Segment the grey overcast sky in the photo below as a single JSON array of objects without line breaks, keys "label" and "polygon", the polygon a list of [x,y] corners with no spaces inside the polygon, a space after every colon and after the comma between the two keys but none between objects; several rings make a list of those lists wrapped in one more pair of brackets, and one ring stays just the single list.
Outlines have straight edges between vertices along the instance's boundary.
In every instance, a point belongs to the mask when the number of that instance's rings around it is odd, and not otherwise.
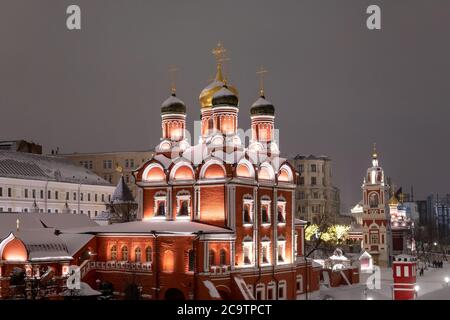
[{"label": "grey overcast sky", "polygon": [[[125,150],[139,150],[153,148],[160,138],[160,104],[169,94],[168,66],[175,63],[179,68],[177,94],[188,105],[188,124],[199,118],[198,95],[215,71],[214,59],[210,52],[219,40],[223,41],[231,59],[227,65],[228,80],[240,90],[240,127],[248,128],[250,104],[257,98],[258,84],[255,72],[262,64],[270,71],[266,79],[266,95],[276,106],[276,126],[280,128],[281,150],[285,156],[304,154],[329,155],[333,160],[333,181],[341,190],[343,210],[360,200],[360,187],[369,161],[372,142],[377,141],[381,165],[397,184],[409,189],[413,184],[417,199],[429,194],[449,192],[450,172],[449,124],[450,110],[450,0],[407,0],[385,1],[348,0],[272,1],[253,0],[151,1],[75,0],[67,1],[41,0],[37,1],[1,0],[0,7],[0,140],[27,139],[40,143],[48,150],[59,147],[62,153]],[[366,27],[366,8],[371,4],[380,4],[382,12],[382,31],[369,31]],[[66,30],[66,7],[77,3],[82,9],[82,31]]]}]

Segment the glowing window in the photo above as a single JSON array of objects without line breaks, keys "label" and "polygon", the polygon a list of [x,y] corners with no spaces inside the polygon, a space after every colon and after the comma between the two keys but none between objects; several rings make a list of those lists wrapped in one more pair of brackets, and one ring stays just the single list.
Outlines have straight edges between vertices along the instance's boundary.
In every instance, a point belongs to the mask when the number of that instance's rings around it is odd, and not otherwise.
[{"label": "glowing window", "polygon": [[144,178],[145,180],[150,181],[162,181],[165,179],[165,175],[163,170],[161,167],[157,166],[151,168],[148,172]]},{"label": "glowing window", "polygon": [[147,247],[146,250],[146,262],[152,262],[152,249],[151,247]]},{"label": "glowing window", "polygon": [[141,262],[142,254],[140,246],[139,248],[138,246],[135,250],[135,261],[136,263],[140,263]]},{"label": "glowing window", "polygon": [[221,178],[225,177],[225,172],[223,168],[220,165],[216,164],[210,164],[212,165],[208,166],[204,174],[204,177],[207,179],[214,179]]},{"label": "glowing window", "polygon": [[128,248],[127,246],[123,246],[121,251],[122,261],[128,261]]},{"label": "glowing window", "polygon": [[175,170],[174,179],[177,180],[190,180],[194,179],[193,173],[191,169],[187,166],[184,165]]},{"label": "glowing window", "polygon": [[248,178],[251,177],[250,171],[247,166],[248,165],[243,164],[239,164],[236,171],[237,175],[237,176],[244,177]]}]

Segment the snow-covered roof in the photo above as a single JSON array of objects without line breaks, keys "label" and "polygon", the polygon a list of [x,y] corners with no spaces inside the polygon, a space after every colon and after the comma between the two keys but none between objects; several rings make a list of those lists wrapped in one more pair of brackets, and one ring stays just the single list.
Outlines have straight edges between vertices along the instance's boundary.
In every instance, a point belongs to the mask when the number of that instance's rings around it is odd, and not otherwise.
[{"label": "snow-covered roof", "polygon": [[87,234],[59,234],[58,237],[66,244],[69,255],[73,256],[75,254],[82,248],[91,240],[95,237],[95,235]]},{"label": "snow-covered roof", "polygon": [[8,236],[12,232],[16,230],[17,224],[17,219],[19,219],[19,226],[20,230],[29,230],[34,229],[37,233],[42,229],[49,228],[54,229],[87,227],[90,226],[97,226],[98,224],[90,219],[87,215],[80,214],[52,213],[0,213],[0,240]]},{"label": "snow-covered roof", "polygon": [[70,160],[62,157],[54,156],[50,156],[35,154],[0,150],[0,177],[52,181],[87,184],[92,185],[100,185],[111,186],[110,183],[86,168],[76,165]]},{"label": "snow-covered roof", "polygon": [[360,260],[365,259],[369,259],[373,257],[366,251],[364,251],[360,256],[358,259]]},{"label": "snow-covered roof", "polygon": [[347,261],[348,259],[348,258],[342,255],[333,255],[328,258],[332,260]]},{"label": "snow-covered roof", "polygon": [[42,229],[38,230],[32,229],[15,231],[8,236],[19,239],[25,245],[28,255],[28,260],[31,261],[64,260],[68,260],[72,259],[68,252],[66,244],[56,235],[52,229]]},{"label": "snow-covered roof", "polygon": [[214,234],[233,233],[232,230],[205,224],[191,221],[156,221],[146,220],[144,221],[137,221],[121,223],[117,223],[109,225],[91,227],[77,228],[62,230],[61,233],[87,233],[92,234],[117,233],[130,234],[128,233],[147,234],[151,234],[154,232],[158,234],[195,234],[199,232],[206,234]]},{"label": "snow-covered roof", "polygon": [[297,160],[324,160],[326,161],[331,159],[328,156],[324,155],[316,156],[311,154],[307,155],[302,155],[298,154],[292,159]]},{"label": "snow-covered roof", "polygon": [[135,202],[135,200],[133,196],[131,191],[126,183],[125,184],[124,176],[122,175],[115,189],[111,198],[111,202],[116,204],[117,203],[131,202]]},{"label": "snow-covered roof", "polygon": [[307,221],[296,218],[295,219],[295,225],[306,225],[308,222]]}]

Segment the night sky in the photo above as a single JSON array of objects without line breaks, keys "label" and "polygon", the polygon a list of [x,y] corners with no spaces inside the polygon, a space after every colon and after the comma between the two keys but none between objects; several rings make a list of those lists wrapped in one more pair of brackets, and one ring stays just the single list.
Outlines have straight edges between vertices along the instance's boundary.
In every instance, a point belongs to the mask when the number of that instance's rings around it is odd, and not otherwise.
[{"label": "night sky", "polygon": [[[0,7],[0,140],[27,139],[44,145],[46,151],[59,147],[62,153],[151,149],[158,143],[160,135],[160,104],[169,94],[168,65],[178,65],[177,95],[187,103],[189,127],[199,116],[198,94],[215,72],[215,61],[211,51],[220,39],[228,50],[226,70],[229,80],[240,92],[240,127],[249,128],[249,108],[258,95],[258,80],[255,72],[262,64],[269,72],[266,78],[266,96],[276,106],[276,126],[280,128],[281,150],[284,156],[303,154],[329,155],[333,160],[333,181],[341,190],[342,209],[346,210],[360,200],[362,179],[369,165],[372,142],[377,142],[381,164],[397,185],[409,189],[413,184],[417,200],[429,194],[449,192],[450,78],[450,0],[344,1],[273,1],[205,1],[123,1],[101,0],[41,1],[1,0]],[[366,7],[376,3],[382,8],[382,31],[369,31],[366,27]],[[66,30],[66,7],[71,4],[79,4],[82,11],[82,31]]]}]

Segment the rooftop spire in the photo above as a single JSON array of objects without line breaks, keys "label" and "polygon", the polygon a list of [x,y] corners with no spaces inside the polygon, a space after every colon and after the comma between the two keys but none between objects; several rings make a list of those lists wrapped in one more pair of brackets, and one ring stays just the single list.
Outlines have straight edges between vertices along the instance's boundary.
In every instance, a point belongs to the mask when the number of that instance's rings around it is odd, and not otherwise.
[{"label": "rooftop spire", "polygon": [[176,74],[179,70],[180,69],[176,67],[178,66],[172,65],[170,65],[168,70],[171,82],[170,86],[171,90],[171,94],[174,95],[176,94]]},{"label": "rooftop spire", "polygon": [[264,75],[269,72],[262,66],[261,66],[259,70],[255,73],[259,76],[260,80],[260,96],[263,97],[264,97]]},{"label": "rooftop spire", "polygon": [[376,147],[376,143],[373,143],[373,148],[372,157],[374,160],[377,159],[378,156]]}]

